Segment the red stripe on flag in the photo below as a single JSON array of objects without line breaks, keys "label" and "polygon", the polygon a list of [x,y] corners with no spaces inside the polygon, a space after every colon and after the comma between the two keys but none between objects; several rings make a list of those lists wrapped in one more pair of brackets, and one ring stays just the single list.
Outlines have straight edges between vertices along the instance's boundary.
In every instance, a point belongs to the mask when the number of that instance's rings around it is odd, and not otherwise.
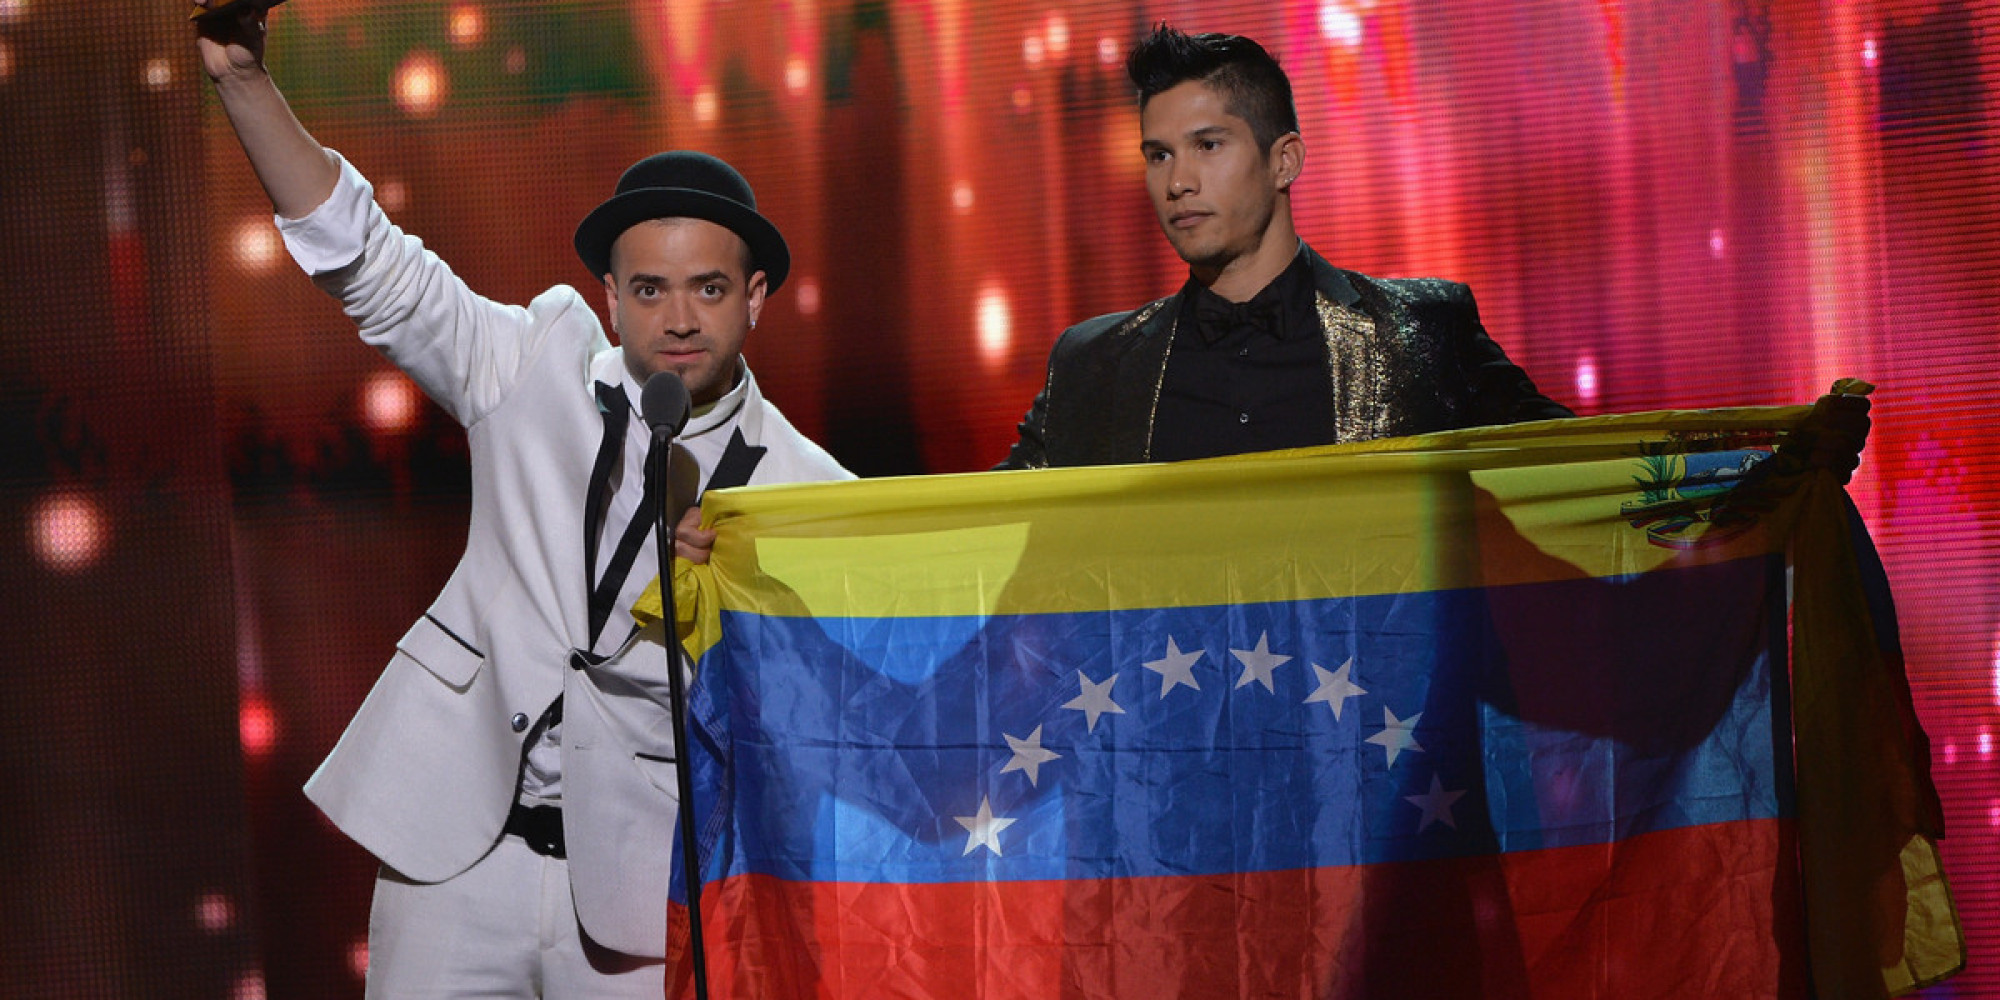
[{"label": "red stripe on flag", "polygon": [[[715,998],[957,998],[1041,1000],[1056,997],[1512,997],[1615,998],[1802,997],[1805,991],[1793,824],[1789,821],[1751,821],[1654,833],[1611,844],[1432,862],[1180,878],[927,884],[799,883],[757,875],[730,877],[704,893],[711,993]],[[684,970],[675,993],[693,996]]]}]

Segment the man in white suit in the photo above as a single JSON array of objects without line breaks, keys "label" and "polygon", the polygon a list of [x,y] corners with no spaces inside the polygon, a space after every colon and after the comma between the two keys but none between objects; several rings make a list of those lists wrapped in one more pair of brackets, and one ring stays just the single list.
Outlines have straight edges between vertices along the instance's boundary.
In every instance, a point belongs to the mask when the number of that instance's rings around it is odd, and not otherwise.
[{"label": "man in white suit", "polygon": [[[467,428],[474,493],[467,551],[445,589],[415,624],[306,792],[333,822],[382,861],[370,924],[370,996],[662,996],[667,900],[677,802],[664,647],[640,637],[627,609],[657,570],[645,457],[651,437],[635,412],[644,380],[662,370],[682,375],[696,409],[676,444],[677,464],[695,463],[706,487],[851,477],[762,398],[739,352],[765,301],[785,280],[789,251],[736,170],[702,153],[662,153],[634,165],[576,231],[576,250],[602,286],[620,346],[615,348],[579,292],[559,284],[520,308],[477,296],[442,261],[387,220],[359,172],[300,127],[263,65],[263,14],[250,2],[200,21],[198,48],[226,112],[275,209],[289,251],[359,324],[360,332]],[[691,509],[681,524],[697,559],[712,541]]]}]

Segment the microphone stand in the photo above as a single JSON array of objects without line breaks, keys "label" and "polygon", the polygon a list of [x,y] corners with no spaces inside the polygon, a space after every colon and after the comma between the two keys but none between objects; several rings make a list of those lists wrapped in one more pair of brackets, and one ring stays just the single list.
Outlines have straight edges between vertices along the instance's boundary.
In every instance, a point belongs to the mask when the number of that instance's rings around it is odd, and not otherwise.
[{"label": "microphone stand", "polygon": [[669,700],[676,745],[674,760],[679,799],[678,822],[682,845],[682,871],[687,900],[690,957],[697,1000],[708,1000],[707,979],[700,904],[701,868],[698,853],[696,824],[693,813],[693,782],[690,756],[691,746],[685,685],[682,674],[682,649],[677,634],[677,617],[672,581],[674,526],[667,515],[671,505],[671,443],[675,432],[664,426],[652,427],[651,454],[659,504],[656,510],[656,543],[669,678]]}]

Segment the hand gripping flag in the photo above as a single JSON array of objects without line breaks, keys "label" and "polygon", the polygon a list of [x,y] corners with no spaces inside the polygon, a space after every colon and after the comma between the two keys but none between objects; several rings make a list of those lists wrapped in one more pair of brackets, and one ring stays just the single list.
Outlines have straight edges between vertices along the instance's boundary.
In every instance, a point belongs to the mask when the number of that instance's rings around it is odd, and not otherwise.
[{"label": "hand gripping flag", "polygon": [[1961,967],[1965,948],[1934,846],[1942,825],[1873,553],[1841,488],[1768,447],[1806,411],[1797,407],[1596,417],[1178,464],[932,477],[720,491],[704,507],[719,535],[712,563],[676,577],[681,633],[699,665],[693,707],[705,933],[716,997],[1877,997],[1931,983]]}]

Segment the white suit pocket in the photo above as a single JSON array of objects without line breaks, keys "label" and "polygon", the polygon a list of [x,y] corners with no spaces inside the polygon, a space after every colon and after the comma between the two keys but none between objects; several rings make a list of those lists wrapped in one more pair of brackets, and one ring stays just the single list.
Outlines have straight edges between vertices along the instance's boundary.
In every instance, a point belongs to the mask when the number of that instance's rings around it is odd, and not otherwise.
[{"label": "white suit pocket", "polygon": [[397,645],[399,651],[414,660],[439,679],[459,690],[464,690],[471,682],[485,660],[483,654],[427,615],[418,620]]}]

